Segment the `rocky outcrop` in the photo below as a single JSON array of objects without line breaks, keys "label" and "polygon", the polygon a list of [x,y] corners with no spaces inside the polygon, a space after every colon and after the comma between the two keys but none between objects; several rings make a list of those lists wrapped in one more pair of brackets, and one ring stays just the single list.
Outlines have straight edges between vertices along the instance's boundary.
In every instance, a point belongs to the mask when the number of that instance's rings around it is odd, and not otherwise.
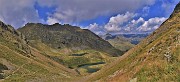
[{"label": "rocky outcrop", "polygon": [[[13,28],[12,26],[4,24],[4,23],[0,21],[0,35],[1,43],[4,45],[8,46],[9,48],[13,48],[13,50],[16,50],[20,52],[20,53],[24,53],[24,55],[28,56],[26,55],[31,54],[29,47],[28,47],[26,39],[24,35],[18,31]],[[9,44],[13,44],[13,46],[11,45]]]}]

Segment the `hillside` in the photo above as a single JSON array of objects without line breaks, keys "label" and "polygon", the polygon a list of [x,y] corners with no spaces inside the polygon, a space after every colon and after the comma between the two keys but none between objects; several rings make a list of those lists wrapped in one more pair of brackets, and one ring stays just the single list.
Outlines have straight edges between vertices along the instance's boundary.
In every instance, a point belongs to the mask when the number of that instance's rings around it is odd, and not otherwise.
[{"label": "hillside", "polygon": [[27,41],[23,35],[19,32],[15,30],[12,26],[4,24],[3,22],[0,22],[0,74],[0,79],[3,81],[8,82],[12,82],[16,81],[21,82],[28,81],[26,82],[39,81],[53,81],[57,80],[62,81],[69,81],[72,76],[75,77],[79,75],[76,72],[76,71],[70,69],[54,61],[40,53],[39,51],[27,45]]},{"label": "hillside", "polygon": [[105,67],[96,73],[93,74],[88,77],[86,77],[81,81],[94,81],[105,82],[103,81],[112,82],[126,82],[130,81],[131,82],[171,82],[169,81],[179,82],[180,80],[180,52],[180,3],[175,7],[174,11],[168,20],[167,20],[155,31],[145,39],[136,46],[120,57],[114,62],[105,66]]},{"label": "hillside", "polygon": [[68,49],[73,52],[73,51],[82,50],[96,50],[102,52],[104,52],[111,55],[112,56],[117,56],[122,55],[122,53],[121,51],[116,49],[110,44],[106,41],[102,39],[101,38],[90,31],[86,29],[82,29],[79,27],[71,26],[67,24],[65,25],[61,25],[57,23],[53,25],[49,25],[37,24],[36,24],[31,23],[27,24],[23,27],[19,29],[18,30],[23,34],[24,34],[28,41],[39,41],[52,48],[60,50],[67,49]]}]

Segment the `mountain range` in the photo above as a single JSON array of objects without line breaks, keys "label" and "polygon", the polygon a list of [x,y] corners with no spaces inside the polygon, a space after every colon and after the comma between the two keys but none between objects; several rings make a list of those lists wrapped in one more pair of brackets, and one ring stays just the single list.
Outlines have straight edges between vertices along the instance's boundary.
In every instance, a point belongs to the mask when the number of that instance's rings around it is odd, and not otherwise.
[{"label": "mountain range", "polygon": [[[63,25],[58,24],[50,25],[46,25],[38,23],[28,23],[23,27],[16,30],[12,26],[4,24],[3,22],[0,22],[0,72],[2,72],[0,76],[4,81],[35,81],[51,81],[60,80],[58,81],[64,80],[66,81],[80,77],[80,75],[88,75],[95,72],[99,70],[106,64],[112,61],[123,54],[123,52],[115,48],[109,43],[101,38],[90,31],[86,29],[82,29],[79,27],[68,25],[69,24]],[[71,79],[68,78],[71,77]]]},{"label": "mountain range", "polygon": [[[168,19],[156,30],[151,34],[146,37],[146,35],[125,35],[112,36],[111,34],[107,34],[104,39],[103,39],[89,30],[67,24],[63,25],[57,23],[52,25],[48,25],[37,23],[29,23],[22,27],[16,30],[11,25],[7,25],[0,21],[0,81],[9,82],[129,82],[172,82],[180,82],[180,15],[180,3],[175,7],[174,11]],[[122,44],[124,46],[130,46],[130,48],[123,50]],[[136,45],[132,38],[136,38],[135,40],[138,44]]]}]

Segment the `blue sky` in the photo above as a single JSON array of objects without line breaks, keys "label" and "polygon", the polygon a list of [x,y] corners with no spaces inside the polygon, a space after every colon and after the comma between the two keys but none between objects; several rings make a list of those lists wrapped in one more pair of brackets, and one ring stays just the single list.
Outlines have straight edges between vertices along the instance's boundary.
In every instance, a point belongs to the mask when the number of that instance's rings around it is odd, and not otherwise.
[{"label": "blue sky", "polygon": [[65,24],[69,24],[79,26],[82,28],[88,29],[92,31],[97,34],[101,34],[110,33],[114,34],[129,33],[150,33],[159,27],[159,25],[167,19],[172,12],[175,6],[179,1],[180,0],[1,0],[0,3],[0,20],[15,27],[16,28],[22,27],[24,25],[29,22],[37,23],[50,24],[50,25],[56,23]]}]

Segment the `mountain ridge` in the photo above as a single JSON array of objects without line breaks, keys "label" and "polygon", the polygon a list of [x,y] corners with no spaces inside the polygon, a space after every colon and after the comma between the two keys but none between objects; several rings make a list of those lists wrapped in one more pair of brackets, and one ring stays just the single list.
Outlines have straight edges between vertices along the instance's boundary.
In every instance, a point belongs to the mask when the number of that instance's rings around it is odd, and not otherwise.
[{"label": "mountain ridge", "polygon": [[79,27],[73,26],[67,25],[69,24],[61,25],[57,23],[52,25],[44,25],[39,23],[37,24],[29,23],[31,24],[27,24],[23,27],[18,29],[19,31],[25,35],[28,40],[39,40],[51,47],[57,49],[70,48],[68,49],[75,50],[92,49],[108,53],[109,54],[115,56],[122,55],[122,53],[121,51],[116,49],[110,44],[96,35],[94,33],[87,29],[82,29]]}]

